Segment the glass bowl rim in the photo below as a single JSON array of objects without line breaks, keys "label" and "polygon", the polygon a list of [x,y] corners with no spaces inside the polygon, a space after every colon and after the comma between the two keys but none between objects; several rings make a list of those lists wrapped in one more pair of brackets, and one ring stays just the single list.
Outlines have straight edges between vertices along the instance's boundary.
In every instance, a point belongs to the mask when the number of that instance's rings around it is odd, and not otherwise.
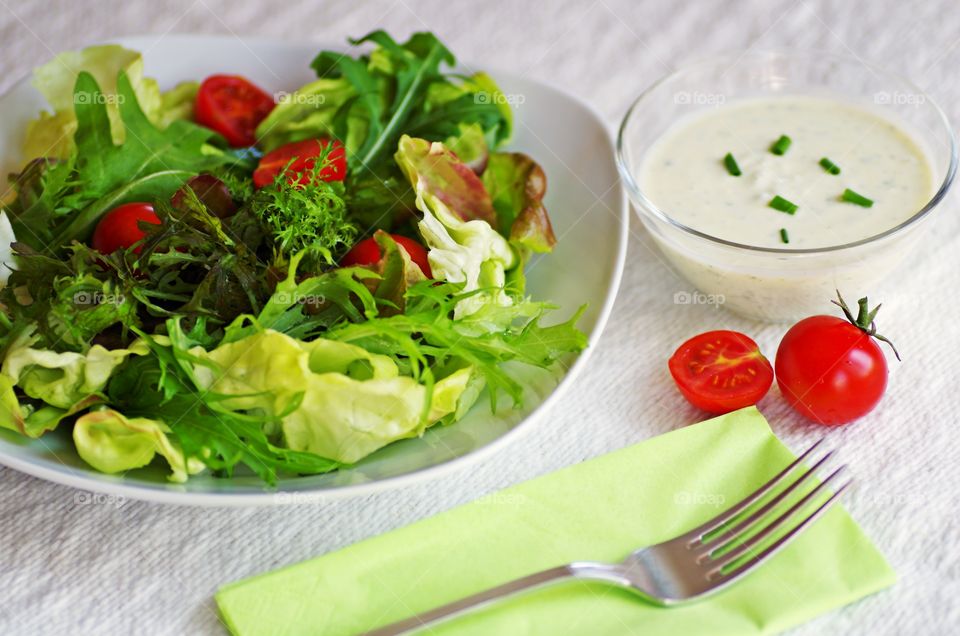
[{"label": "glass bowl rim", "polygon": [[[825,53],[819,51],[793,52],[777,50],[720,54],[683,65],[658,79],[641,92],[627,110],[618,129],[616,143],[616,163],[631,199],[639,214],[651,215],[686,234],[723,246],[752,252],[788,255],[823,254],[845,250],[874,243],[900,233],[915,225],[935,208],[947,194],[954,180],[958,162],[958,149],[955,134],[947,116],[939,105],[928,93],[906,78],[876,65],[851,56]],[[726,62],[734,65],[746,58],[792,60],[827,62],[855,63],[877,76],[900,84],[916,95],[923,97],[923,103],[931,106],[946,134],[949,147],[949,163],[943,181],[927,203],[918,211],[897,225],[877,234],[851,242],[823,247],[798,249],[756,246],[723,239],[695,229],[674,219],[658,207],[646,196],[629,169],[625,153],[625,132],[637,109],[653,92],[664,84],[690,72]]]}]

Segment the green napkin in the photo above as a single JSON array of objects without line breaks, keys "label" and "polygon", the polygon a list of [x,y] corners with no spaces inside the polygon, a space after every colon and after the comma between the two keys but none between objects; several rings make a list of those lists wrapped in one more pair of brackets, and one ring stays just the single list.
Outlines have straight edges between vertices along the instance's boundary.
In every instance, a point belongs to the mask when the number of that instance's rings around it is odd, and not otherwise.
[{"label": "green napkin", "polygon": [[[574,560],[618,561],[633,549],[669,539],[712,517],[772,477],[794,458],[753,407],[672,432],[490,495],[469,504],[310,561],[226,586],[215,596],[227,625],[235,635],[356,634],[527,574]],[[776,633],[893,584],[896,574],[847,513],[837,506],[764,566],[728,590],[694,605],[665,609],[647,605],[628,592],[607,585],[573,581],[524,594],[430,629],[429,634],[485,635],[494,634],[592,635],[633,633],[735,635]]]}]

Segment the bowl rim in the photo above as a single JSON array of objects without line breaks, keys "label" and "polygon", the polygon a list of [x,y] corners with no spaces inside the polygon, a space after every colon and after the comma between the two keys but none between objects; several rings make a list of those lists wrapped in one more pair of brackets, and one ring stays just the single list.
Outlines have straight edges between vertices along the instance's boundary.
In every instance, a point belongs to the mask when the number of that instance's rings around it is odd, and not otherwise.
[{"label": "bowl rim", "polygon": [[[863,246],[884,240],[917,224],[933,210],[947,194],[955,178],[958,164],[958,147],[955,133],[945,112],[929,94],[907,78],[853,56],[808,50],[797,52],[772,49],[721,54],[685,64],[656,80],[640,93],[626,111],[617,130],[616,145],[616,163],[626,190],[639,216],[649,215],[688,235],[722,246],[751,252],[784,255],[811,255],[826,254]],[[662,85],[689,72],[728,61],[732,66],[747,58],[764,59],[801,59],[826,63],[837,62],[858,64],[873,74],[899,83],[915,94],[923,97],[925,103],[931,106],[946,134],[949,147],[949,163],[944,177],[937,190],[921,209],[902,222],[880,233],[843,244],[812,248],[761,247],[724,239],[693,228],[674,219],[651,201],[640,187],[629,168],[625,153],[625,132],[638,106]]]}]

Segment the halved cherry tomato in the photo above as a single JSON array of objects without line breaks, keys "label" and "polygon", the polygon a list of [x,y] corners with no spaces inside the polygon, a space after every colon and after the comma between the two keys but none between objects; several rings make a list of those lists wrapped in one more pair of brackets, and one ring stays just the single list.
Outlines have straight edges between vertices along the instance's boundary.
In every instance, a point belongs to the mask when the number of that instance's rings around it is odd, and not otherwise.
[{"label": "halved cherry tomato", "polygon": [[[288,182],[306,185],[310,182],[317,159],[331,142],[327,139],[309,139],[284,145],[264,155],[253,175],[254,186],[260,188],[273,182],[279,173],[286,168]],[[344,148],[339,141],[334,139],[332,147],[326,156],[326,164],[319,170],[318,177],[324,181],[343,181],[346,174],[346,157]]]},{"label": "halved cherry tomato", "polygon": [[[158,225],[162,223],[155,213],[152,205],[148,203],[136,202],[120,205],[103,216],[98,223],[92,236],[91,245],[94,249],[104,254],[109,254],[120,249],[128,249],[144,237],[145,233],[139,226],[140,222]],[[139,245],[133,251],[138,254],[142,251]]]},{"label": "halved cherry tomato", "polygon": [[255,131],[260,122],[271,112],[275,105],[274,98],[244,78],[239,76],[213,75],[204,80],[198,91],[195,102],[195,120],[199,124],[212,129],[225,137],[232,147],[244,147],[251,146],[256,142]]},{"label": "halved cherry tomato", "polygon": [[[373,265],[381,260],[381,251],[374,238],[370,237],[358,243],[341,259],[340,265],[346,267],[360,265]],[[404,236],[390,233],[391,238],[406,251],[412,261],[418,265],[427,278],[432,278],[432,273],[428,262],[427,251],[419,242]]]},{"label": "halved cherry tomato", "polygon": [[840,299],[846,318],[826,315],[813,316],[801,320],[788,330],[780,344],[776,357],[776,373],[778,384],[785,399],[799,413],[816,422],[827,425],[840,425],[861,417],[876,407],[886,389],[888,372],[886,359],[877,342],[873,319],[875,314],[869,311],[864,297],[860,302],[859,315],[855,317]]},{"label": "halved cherry tomato", "polygon": [[770,363],[761,353],[757,344],[750,338],[742,333],[725,330],[718,330],[701,334],[683,343],[669,360],[669,369],[682,395],[694,406],[714,414],[721,414],[755,404],[767,393],[773,381],[773,369]]}]

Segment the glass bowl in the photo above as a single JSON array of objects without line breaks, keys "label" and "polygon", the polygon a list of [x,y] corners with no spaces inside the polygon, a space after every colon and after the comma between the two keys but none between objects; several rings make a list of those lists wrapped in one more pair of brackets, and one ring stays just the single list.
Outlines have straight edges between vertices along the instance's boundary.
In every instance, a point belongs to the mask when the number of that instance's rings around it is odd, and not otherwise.
[{"label": "glass bowl", "polygon": [[[852,58],[819,53],[749,52],[737,55],[721,56],[685,67],[659,80],[637,98],[626,114],[620,128],[617,143],[618,166],[635,211],[671,265],[705,296],[706,302],[716,303],[742,315],[766,321],[787,321],[822,312],[825,304],[838,290],[853,297],[864,295],[895,269],[918,242],[952,183],[957,168],[957,150],[954,134],[944,113],[929,96],[907,80]],[[789,95],[827,97],[858,104],[900,123],[928,155],[936,189],[927,203],[899,225],[847,244],[805,249],[758,247],[721,239],[680,223],[650,200],[641,187],[639,175],[646,152],[676,121],[707,109],[720,108],[736,100]],[[679,291],[676,302],[696,302],[698,297]]]}]

